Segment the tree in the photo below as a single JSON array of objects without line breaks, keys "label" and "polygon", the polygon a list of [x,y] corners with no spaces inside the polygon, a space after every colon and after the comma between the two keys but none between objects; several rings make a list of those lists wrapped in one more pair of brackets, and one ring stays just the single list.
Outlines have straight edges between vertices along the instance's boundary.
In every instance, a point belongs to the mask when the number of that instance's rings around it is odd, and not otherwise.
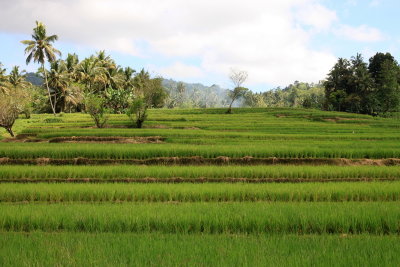
[{"label": "tree", "polygon": [[349,87],[351,87],[352,77],[351,63],[348,59],[339,58],[337,62],[329,73],[327,78],[324,84],[326,97],[325,110],[329,110],[332,109],[338,111],[343,111],[344,107],[344,101],[347,96],[347,92]]},{"label": "tree", "polygon": [[37,63],[40,63],[43,71],[44,72],[45,82],[48,94],[49,101],[54,115],[56,115],[55,105],[52,100],[50,90],[47,79],[47,74],[46,70],[44,66],[45,62],[54,62],[56,59],[56,54],[61,55],[61,52],[53,47],[52,43],[58,40],[58,35],[53,35],[47,36],[46,28],[44,24],[40,22],[36,21],[36,26],[33,30],[32,39],[34,40],[24,40],[20,42],[27,46],[25,49],[25,54],[29,54],[26,60],[26,64],[30,63],[32,59]]},{"label": "tree", "polygon": [[143,98],[138,98],[134,100],[133,100],[126,113],[132,122],[134,122],[137,128],[142,128],[142,126],[144,122],[147,118],[147,105]]},{"label": "tree", "polygon": [[243,87],[242,86],[247,79],[249,74],[245,71],[243,71],[231,69],[231,71],[229,77],[234,86],[234,89],[229,91],[229,96],[231,100],[229,107],[226,113],[231,115],[232,111],[232,106],[235,100],[237,100],[239,97],[244,96],[248,89]]},{"label": "tree", "polygon": [[26,107],[29,102],[29,97],[26,92],[21,88],[14,88],[12,94],[0,93],[0,127],[5,128],[10,135],[14,138],[14,133],[12,128],[18,116]]},{"label": "tree", "polygon": [[70,83],[70,78],[67,71],[66,67],[65,62],[61,60],[57,60],[50,64],[50,70],[48,73],[48,82],[49,88],[53,89],[53,103],[56,110],[57,110],[57,102],[60,100],[61,105],[58,110],[64,111],[66,107],[66,96],[69,89]]},{"label": "tree", "polygon": [[162,77],[151,78],[149,73],[143,69],[135,76],[134,81],[135,93],[134,91],[135,98],[142,98],[146,103],[148,108],[153,107],[159,108],[164,106],[166,98],[167,98],[167,94],[162,84]]},{"label": "tree", "polygon": [[30,83],[26,81],[26,71],[24,70],[20,72],[19,70],[19,66],[14,66],[11,71],[9,76],[8,77],[9,82],[14,88],[19,87],[25,88],[30,85]]},{"label": "tree", "polygon": [[108,119],[108,116],[106,116],[106,110],[104,106],[104,100],[102,97],[92,94],[88,94],[85,99],[85,106],[86,112],[90,114],[90,115],[94,121],[96,126],[99,128],[103,128]]},{"label": "tree", "polygon": [[8,92],[8,78],[6,74],[6,69],[4,68],[3,70],[3,66],[1,62],[0,63],[0,93],[4,93]]},{"label": "tree", "polygon": [[382,54],[384,53],[378,53],[370,59],[369,70],[370,74],[374,81],[375,92],[375,96],[377,101],[379,104],[378,112],[383,112],[394,111],[398,109],[400,104],[400,94],[399,77],[400,73],[398,64],[394,58],[390,53]]}]

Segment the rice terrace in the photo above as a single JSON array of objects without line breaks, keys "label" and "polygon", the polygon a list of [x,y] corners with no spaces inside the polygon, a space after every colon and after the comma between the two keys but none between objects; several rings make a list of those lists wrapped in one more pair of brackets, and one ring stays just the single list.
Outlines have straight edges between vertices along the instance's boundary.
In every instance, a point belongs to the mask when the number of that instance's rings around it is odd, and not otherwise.
[{"label": "rice terrace", "polygon": [[[400,266],[400,65],[396,60],[399,32],[390,25],[397,25],[399,4],[391,1],[260,1],[192,1],[168,0],[158,3],[143,0],[49,1],[6,0],[0,9],[0,15],[6,22],[0,25],[0,116],[0,266],[304,266]],[[349,17],[358,13],[362,23]]]}]

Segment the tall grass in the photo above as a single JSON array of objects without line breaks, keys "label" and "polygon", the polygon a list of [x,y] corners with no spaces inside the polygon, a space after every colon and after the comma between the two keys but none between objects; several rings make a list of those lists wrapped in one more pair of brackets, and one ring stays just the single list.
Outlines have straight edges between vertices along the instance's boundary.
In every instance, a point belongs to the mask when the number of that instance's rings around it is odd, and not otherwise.
[{"label": "tall grass", "polygon": [[173,233],[260,233],[275,233],[316,234],[335,233],[358,234],[366,233],[371,234],[400,234],[400,204],[391,202],[381,203],[374,202],[316,203],[245,203],[211,203],[153,204],[77,204],[33,204],[20,205],[0,204],[0,231],[64,231],[87,232],[127,232],[146,233],[150,232]]},{"label": "tall grass", "polygon": [[314,236],[271,235],[191,235],[149,234],[113,234],[61,233],[51,234],[36,232],[28,235],[23,233],[0,233],[0,264],[5,267],[42,266],[177,266],[325,266],[400,266],[400,240],[398,236],[371,236],[367,235],[343,237],[331,235]]},{"label": "tall grass", "polygon": [[329,201],[333,202],[350,201],[400,201],[400,182],[350,183],[317,183],[295,184],[201,184],[84,184],[2,184],[0,188],[0,202],[74,202],[78,201],[93,202],[118,202],[122,201],[143,202],[210,202],[233,201],[261,201],[316,202]]}]

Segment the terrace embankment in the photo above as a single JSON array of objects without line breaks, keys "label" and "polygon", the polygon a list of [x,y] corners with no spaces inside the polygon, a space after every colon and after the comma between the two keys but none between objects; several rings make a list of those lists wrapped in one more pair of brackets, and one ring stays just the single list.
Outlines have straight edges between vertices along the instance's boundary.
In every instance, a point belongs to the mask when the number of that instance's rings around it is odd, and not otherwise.
[{"label": "terrace embankment", "polygon": [[82,158],[82,157],[67,159],[46,158],[24,159],[19,159],[4,157],[0,159],[0,165],[111,165],[120,164],[143,165],[318,165],[351,166],[396,166],[400,165],[400,158],[376,159],[357,159],[335,158],[278,158],[274,157],[270,158],[261,158],[247,157],[237,158],[225,157],[207,158],[199,156],[195,156],[193,157],[161,157],[145,159],[100,159]]}]

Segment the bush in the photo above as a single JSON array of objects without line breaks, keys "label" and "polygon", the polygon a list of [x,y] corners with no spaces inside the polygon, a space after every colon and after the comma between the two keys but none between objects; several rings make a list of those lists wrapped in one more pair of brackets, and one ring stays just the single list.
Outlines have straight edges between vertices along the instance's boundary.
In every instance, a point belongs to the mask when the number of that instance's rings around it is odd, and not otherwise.
[{"label": "bush", "polygon": [[147,106],[144,100],[140,98],[133,100],[133,101],[128,108],[126,113],[130,120],[135,124],[137,128],[142,128],[142,126],[144,122],[147,118]]},{"label": "bush", "polygon": [[85,108],[86,112],[90,114],[90,115],[94,121],[96,126],[99,128],[103,128],[108,120],[108,116],[106,116],[106,112],[105,103],[104,99],[98,96],[91,94],[85,97]]}]

